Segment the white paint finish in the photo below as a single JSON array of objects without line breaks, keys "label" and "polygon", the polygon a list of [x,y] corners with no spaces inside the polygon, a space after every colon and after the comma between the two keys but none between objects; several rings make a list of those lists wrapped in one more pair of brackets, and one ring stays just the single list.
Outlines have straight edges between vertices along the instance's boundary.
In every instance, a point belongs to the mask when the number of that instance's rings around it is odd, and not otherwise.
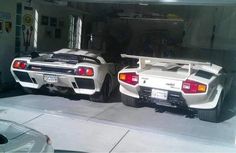
[{"label": "white paint finish", "polygon": [[37,117],[40,115],[41,115],[41,113],[37,112],[36,112],[21,110],[13,108],[6,107],[0,106],[0,119],[8,120],[16,122],[21,124]]},{"label": "white paint finish", "polygon": [[187,137],[181,136],[177,137],[173,135],[163,134],[157,134],[140,131],[131,130],[126,136],[113,151],[114,152],[189,152],[220,152],[235,153],[236,149],[232,144],[232,146],[228,145],[220,144],[212,142],[208,142],[201,139]]},{"label": "white paint finish", "polygon": [[127,131],[127,129],[123,128],[94,122],[75,119],[64,117],[49,115],[45,115],[26,124],[26,125],[37,130],[46,134],[51,138],[53,142],[53,146],[55,149],[68,150],[82,151],[87,152],[109,152]]},{"label": "white paint finish", "polygon": [[134,88],[133,88],[128,85],[127,85],[124,83],[120,81],[121,84],[123,84],[119,86],[119,88],[120,92],[128,96],[134,97],[135,98],[139,98],[138,90],[139,88],[138,87]]},{"label": "white paint finish", "polygon": [[[184,81],[187,77],[187,75],[182,77],[182,79],[181,80],[179,75],[175,74],[177,76],[180,78],[171,78],[167,79],[169,77],[173,77],[174,76],[173,72],[171,73],[170,71],[169,73],[165,72],[158,71],[157,70],[156,75],[146,75],[145,73],[141,73],[140,75],[140,79],[139,84],[141,86],[152,88],[156,88],[165,90],[169,90],[174,91],[181,92],[182,85],[183,79]],[[162,76],[166,75],[165,76],[165,77]],[[172,76],[171,75],[172,73]]]}]

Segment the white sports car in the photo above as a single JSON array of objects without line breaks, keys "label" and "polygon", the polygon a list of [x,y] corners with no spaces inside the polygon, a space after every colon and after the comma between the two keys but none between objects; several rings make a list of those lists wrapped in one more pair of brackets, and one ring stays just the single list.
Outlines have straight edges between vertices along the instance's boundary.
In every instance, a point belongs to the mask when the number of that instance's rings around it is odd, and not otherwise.
[{"label": "white sports car", "polygon": [[39,89],[44,87],[50,90],[55,90],[63,93],[68,92],[71,88],[74,93],[79,94],[89,95],[92,101],[106,102],[108,98],[113,90],[118,84],[117,77],[117,66],[113,63],[107,63],[101,55],[101,54],[94,51],[81,50],[71,49],[62,49],[53,53],[38,55],[37,53],[33,53],[30,57],[23,57],[15,58],[12,63],[11,68],[11,72],[14,78],[27,92],[31,92],[36,89]]},{"label": "white sports car", "polygon": [[121,57],[128,58],[138,59],[138,67],[133,68],[131,67],[127,67],[121,70],[118,75],[122,102],[126,105],[136,107],[143,103],[155,103],[159,105],[170,107],[179,107],[193,110],[197,110],[199,119],[207,121],[217,122],[218,121],[224,99],[231,87],[232,77],[223,71],[222,67],[209,63],[184,60],[180,60],[157,58],[122,54]]}]

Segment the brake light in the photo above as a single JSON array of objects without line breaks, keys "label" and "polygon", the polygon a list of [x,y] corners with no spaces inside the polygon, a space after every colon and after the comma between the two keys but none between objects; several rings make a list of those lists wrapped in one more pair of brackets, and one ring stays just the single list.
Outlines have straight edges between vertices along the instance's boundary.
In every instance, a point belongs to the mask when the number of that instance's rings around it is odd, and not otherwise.
[{"label": "brake light", "polygon": [[94,70],[92,68],[84,67],[80,67],[78,68],[77,68],[75,73],[77,74],[75,75],[86,76],[93,76],[94,74]]},{"label": "brake light", "polygon": [[26,61],[16,60],[15,62],[14,60],[13,67],[13,68],[18,69],[26,69],[27,65],[27,62]]},{"label": "brake light", "polygon": [[190,80],[187,80],[183,82],[182,87],[182,91],[185,93],[202,93],[206,92],[207,88],[208,87],[204,84]]},{"label": "brake light", "polygon": [[119,80],[123,81],[124,82],[132,85],[136,85],[137,84],[139,80],[139,76],[135,73],[131,72],[133,73],[120,73],[119,76]]},{"label": "brake light", "polygon": [[86,71],[86,75],[89,76],[93,76],[94,74],[94,72],[92,68],[87,68]]}]

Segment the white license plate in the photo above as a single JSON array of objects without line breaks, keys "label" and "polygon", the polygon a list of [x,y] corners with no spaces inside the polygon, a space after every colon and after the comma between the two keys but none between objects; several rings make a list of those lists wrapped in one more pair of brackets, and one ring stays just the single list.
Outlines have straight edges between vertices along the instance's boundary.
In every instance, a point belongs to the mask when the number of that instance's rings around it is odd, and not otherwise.
[{"label": "white license plate", "polygon": [[152,89],[151,96],[153,98],[164,100],[167,100],[168,95],[168,91],[160,90],[156,89]]},{"label": "white license plate", "polygon": [[45,82],[50,83],[57,83],[58,81],[58,77],[54,75],[44,75],[43,78]]}]

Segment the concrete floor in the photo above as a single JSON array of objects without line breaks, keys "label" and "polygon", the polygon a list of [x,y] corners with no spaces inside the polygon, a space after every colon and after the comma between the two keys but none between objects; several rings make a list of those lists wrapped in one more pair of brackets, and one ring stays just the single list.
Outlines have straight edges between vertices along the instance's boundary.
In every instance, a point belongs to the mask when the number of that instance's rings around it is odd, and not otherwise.
[{"label": "concrete floor", "polygon": [[0,118],[15,121],[26,125],[42,132],[48,135],[52,138],[55,149],[89,152],[177,152],[236,152],[235,136],[236,122],[235,111],[236,113],[236,105],[234,101],[236,98],[236,91],[232,90],[222,113],[222,122],[218,123],[212,123],[201,121],[196,117],[190,118],[185,116],[190,112],[169,109],[162,113],[156,112],[154,107],[151,106],[139,108],[133,108],[125,106],[120,102],[119,94],[114,94],[108,103],[97,103],[91,102],[84,97],[68,96],[64,97],[60,95],[39,95],[26,94],[19,90],[14,90],[0,94]]}]

